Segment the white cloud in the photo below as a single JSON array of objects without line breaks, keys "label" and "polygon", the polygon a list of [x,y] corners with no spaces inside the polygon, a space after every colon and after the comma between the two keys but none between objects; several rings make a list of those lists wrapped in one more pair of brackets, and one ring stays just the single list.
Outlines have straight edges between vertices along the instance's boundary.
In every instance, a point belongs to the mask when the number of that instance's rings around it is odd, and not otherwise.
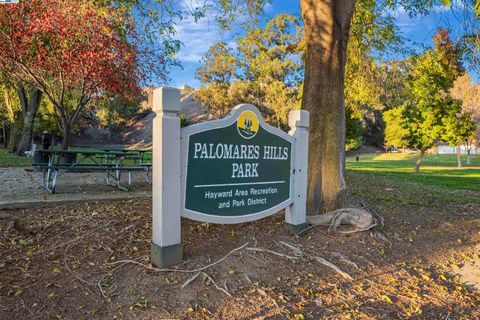
[{"label": "white cloud", "polygon": [[193,17],[189,17],[179,22],[178,22],[175,28],[177,32],[176,38],[182,41],[183,45],[177,57],[180,61],[187,62],[198,62],[213,44],[219,41],[227,41],[230,36],[228,32],[220,32],[214,22],[204,18],[196,22]]}]

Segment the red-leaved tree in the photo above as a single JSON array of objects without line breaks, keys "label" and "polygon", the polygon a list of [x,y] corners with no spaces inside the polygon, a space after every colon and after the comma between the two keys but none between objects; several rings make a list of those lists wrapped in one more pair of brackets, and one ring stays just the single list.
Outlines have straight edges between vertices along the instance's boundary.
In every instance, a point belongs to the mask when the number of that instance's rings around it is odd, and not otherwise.
[{"label": "red-leaved tree", "polygon": [[44,95],[53,105],[57,123],[63,133],[62,147],[67,149],[72,126],[80,113],[92,98],[102,96],[105,91],[121,95],[131,95],[138,92],[138,85],[142,76],[135,37],[128,32],[129,17],[120,9],[107,5],[99,5],[90,0],[23,0],[18,4],[0,5],[0,69],[7,74],[31,83],[42,91]]}]

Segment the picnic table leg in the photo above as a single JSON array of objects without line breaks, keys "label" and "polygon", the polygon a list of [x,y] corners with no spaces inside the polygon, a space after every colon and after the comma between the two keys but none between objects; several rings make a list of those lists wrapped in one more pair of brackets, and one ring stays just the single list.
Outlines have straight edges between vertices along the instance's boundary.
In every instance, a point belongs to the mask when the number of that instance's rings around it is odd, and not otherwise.
[{"label": "picnic table leg", "polygon": [[[107,178],[107,185],[114,187],[118,187],[118,184],[116,180],[116,177],[113,171],[108,169],[106,170]],[[114,183],[110,182],[110,178],[114,179]]]},{"label": "picnic table leg", "polygon": [[50,192],[51,192],[50,183],[51,185],[52,177],[52,169],[49,168],[47,172],[46,183],[46,190]]},{"label": "picnic table leg", "polygon": [[55,193],[56,186],[58,174],[58,169],[56,169],[54,173],[52,184],[51,191],[52,194]]},{"label": "picnic table leg", "polygon": [[53,165],[54,159],[54,154],[50,154],[49,157],[48,165],[49,167],[47,173],[47,181],[46,187],[47,191],[50,191],[51,171],[52,173],[51,166]]},{"label": "picnic table leg", "polygon": [[46,180],[45,177],[45,170],[44,173],[42,181],[43,187],[49,192],[53,194],[55,191],[56,184],[58,173],[58,169],[52,170],[53,169],[48,169],[46,177]]},{"label": "picnic table leg", "polygon": [[116,182],[117,188],[122,189],[120,182],[121,174],[119,169],[118,171],[119,163],[117,160],[116,166],[117,170],[116,171]]},{"label": "picnic table leg", "polygon": [[151,181],[149,178],[150,171],[150,167],[147,166],[146,169],[146,176],[145,174],[146,181],[150,183]]}]

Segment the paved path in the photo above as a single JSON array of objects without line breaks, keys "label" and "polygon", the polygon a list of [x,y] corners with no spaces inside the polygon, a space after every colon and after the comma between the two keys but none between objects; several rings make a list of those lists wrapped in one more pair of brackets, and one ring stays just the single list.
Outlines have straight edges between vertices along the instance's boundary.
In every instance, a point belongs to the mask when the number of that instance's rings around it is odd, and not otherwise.
[{"label": "paved path", "polygon": [[151,184],[146,182],[144,172],[133,172],[133,184],[130,192],[126,192],[106,185],[106,177],[105,173],[64,173],[60,175],[57,184],[57,189],[55,194],[50,194],[41,187],[42,173],[34,170],[30,167],[28,168],[0,168],[0,209],[5,208],[19,208],[37,206],[59,203],[79,202],[80,201],[116,200],[146,198],[151,198]]}]

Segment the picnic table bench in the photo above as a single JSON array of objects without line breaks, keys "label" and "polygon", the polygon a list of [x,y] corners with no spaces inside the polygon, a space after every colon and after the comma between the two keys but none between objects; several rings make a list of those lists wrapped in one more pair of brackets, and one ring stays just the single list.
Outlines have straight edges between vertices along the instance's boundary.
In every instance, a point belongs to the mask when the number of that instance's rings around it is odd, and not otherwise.
[{"label": "picnic table bench", "polygon": [[[49,150],[38,150],[38,152],[48,155],[48,162],[34,162],[33,166],[43,171],[42,182],[42,186],[51,193],[55,192],[59,175],[66,172],[93,172],[104,171],[106,174],[106,179],[107,185],[115,187],[122,190],[129,191],[132,185],[132,172],[139,171],[145,172],[145,179],[150,182],[149,176],[151,172],[151,164],[146,156],[151,152],[143,150],[70,150],[47,149]],[[128,183],[126,187],[121,184],[121,177],[123,172],[128,172]],[[69,158],[66,162],[65,157]]]}]

